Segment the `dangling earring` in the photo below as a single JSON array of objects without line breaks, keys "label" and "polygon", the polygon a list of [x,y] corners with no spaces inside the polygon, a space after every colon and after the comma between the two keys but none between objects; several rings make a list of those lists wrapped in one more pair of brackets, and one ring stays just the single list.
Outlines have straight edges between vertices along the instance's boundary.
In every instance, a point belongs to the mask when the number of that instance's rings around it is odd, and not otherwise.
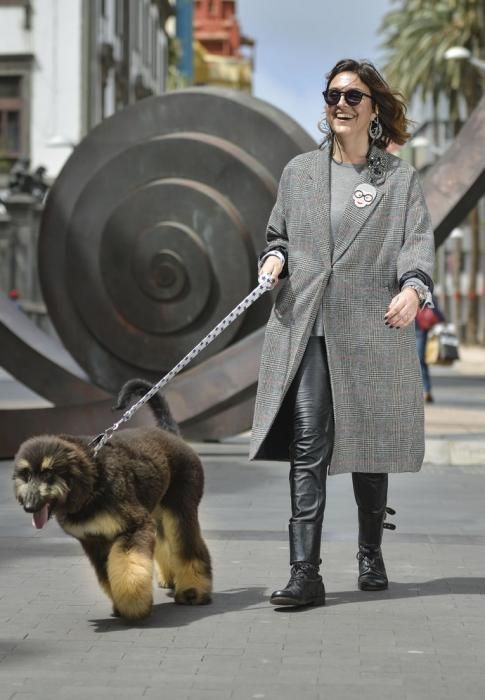
[{"label": "dangling earring", "polygon": [[326,138],[328,138],[331,133],[331,130],[327,119],[325,115],[324,114],[318,123],[318,129],[323,133]]},{"label": "dangling earring", "polygon": [[333,138],[333,132],[324,113],[318,123],[318,128],[320,132],[325,136],[322,141],[319,145],[320,150],[328,143],[332,144]]},{"label": "dangling earring", "polygon": [[368,132],[372,142],[373,143],[380,139],[382,135],[383,131],[381,123],[378,116],[377,116],[369,123]]}]

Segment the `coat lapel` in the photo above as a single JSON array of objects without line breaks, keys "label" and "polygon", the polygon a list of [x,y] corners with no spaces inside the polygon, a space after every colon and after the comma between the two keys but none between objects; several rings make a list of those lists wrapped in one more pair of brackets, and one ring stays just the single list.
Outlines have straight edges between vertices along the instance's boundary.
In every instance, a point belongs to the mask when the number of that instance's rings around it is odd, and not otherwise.
[{"label": "coat lapel", "polygon": [[321,150],[316,151],[313,166],[309,174],[312,186],[309,189],[310,198],[308,211],[312,213],[312,229],[318,248],[324,266],[330,268],[333,248],[333,242],[330,227],[330,171],[329,148],[326,146]]},{"label": "coat lapel", "polygon": [[[334,232],[335,245],[333,250],[332,265],[346,252],[369,217],[378,205],[384,191],[385,180],[379,184],[373,183],[376,190],[376,196],[374,200],[370,205],[360,208],[355,205],[352,195],[349,197],[337,232]],[[370,174],[369,169],[365,168],[357,184],[366,183],[370,183]],[[381,159],[387,160],[387,153],[373,147],[371,155],[380,156]]]}]

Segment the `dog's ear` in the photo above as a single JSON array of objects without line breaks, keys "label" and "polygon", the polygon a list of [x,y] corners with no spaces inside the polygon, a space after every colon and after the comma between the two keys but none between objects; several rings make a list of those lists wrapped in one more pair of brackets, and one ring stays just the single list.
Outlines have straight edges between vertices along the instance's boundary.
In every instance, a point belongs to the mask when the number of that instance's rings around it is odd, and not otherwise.
[{"label": "dog's ear", "polygon": [[81,508],[93,490],[96,477],[96,470],[93,462],[89,455],[75,445],[65,450],[64,471],[63,475],[69,488],[69,494],[66,504],[68,511],[75,512]]},{"label": "dog's ear", "polygon": [[68,474],[73,472],[76,468],[80,468],[83,455],[75,447],[70,444],[59,444],[55,454],[55,458],[53,461],[57,468],[59,470]]},{"label": "dog's ear", "polygon": [[94,468],[91,457],[87,454],[80,450],[73,449],[66,452],[65,465],[70,468],[71,473],[81,478],[85,474],[89,474],[93,472]]}]

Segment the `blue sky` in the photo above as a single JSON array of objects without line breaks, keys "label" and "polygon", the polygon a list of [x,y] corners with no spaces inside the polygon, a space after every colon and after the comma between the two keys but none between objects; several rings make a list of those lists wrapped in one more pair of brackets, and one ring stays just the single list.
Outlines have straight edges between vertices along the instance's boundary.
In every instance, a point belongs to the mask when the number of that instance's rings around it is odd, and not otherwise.
[{"label": "blue sky", "polygon": [[379,47],[381,40],[377,31],[383,16],[392,8],[393,0],[290,0],[237,0],[237,13],[242,32],[256,40],[254,86],[254,94],[282,109],[295,119],[318,141],[320,135],[316,126],[323,109],[323,100],[321,93],[325,82],[324,75],[341,58],[365,58],[374,62],[378,68],[382,67],[383,51]]}]

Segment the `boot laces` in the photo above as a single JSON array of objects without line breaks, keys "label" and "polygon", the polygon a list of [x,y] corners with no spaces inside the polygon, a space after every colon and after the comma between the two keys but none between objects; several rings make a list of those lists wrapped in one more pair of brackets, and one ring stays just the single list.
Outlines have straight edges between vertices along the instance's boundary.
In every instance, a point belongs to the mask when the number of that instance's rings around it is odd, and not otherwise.
[{"label": "boot laces", "polygon": [[297,562],[291,566],[291,578],[293,579],[312,578],[316,578],[318,574],[318,567],[315,565],[308,562]]},{"label": "boot laces", "polygon": [[359,551],[356,556],[360,563],[362,561],[368,566],[369,566],[373,563],[375,555],[373,556],[371,553],[367,552]]},{"label": "boot laces", "polygon": [[360,549],[357,553],[356,558],[368,569],[375,569],[379,564],[379,560],[381,556],[381,551],[380,547],[374,550]]}]

